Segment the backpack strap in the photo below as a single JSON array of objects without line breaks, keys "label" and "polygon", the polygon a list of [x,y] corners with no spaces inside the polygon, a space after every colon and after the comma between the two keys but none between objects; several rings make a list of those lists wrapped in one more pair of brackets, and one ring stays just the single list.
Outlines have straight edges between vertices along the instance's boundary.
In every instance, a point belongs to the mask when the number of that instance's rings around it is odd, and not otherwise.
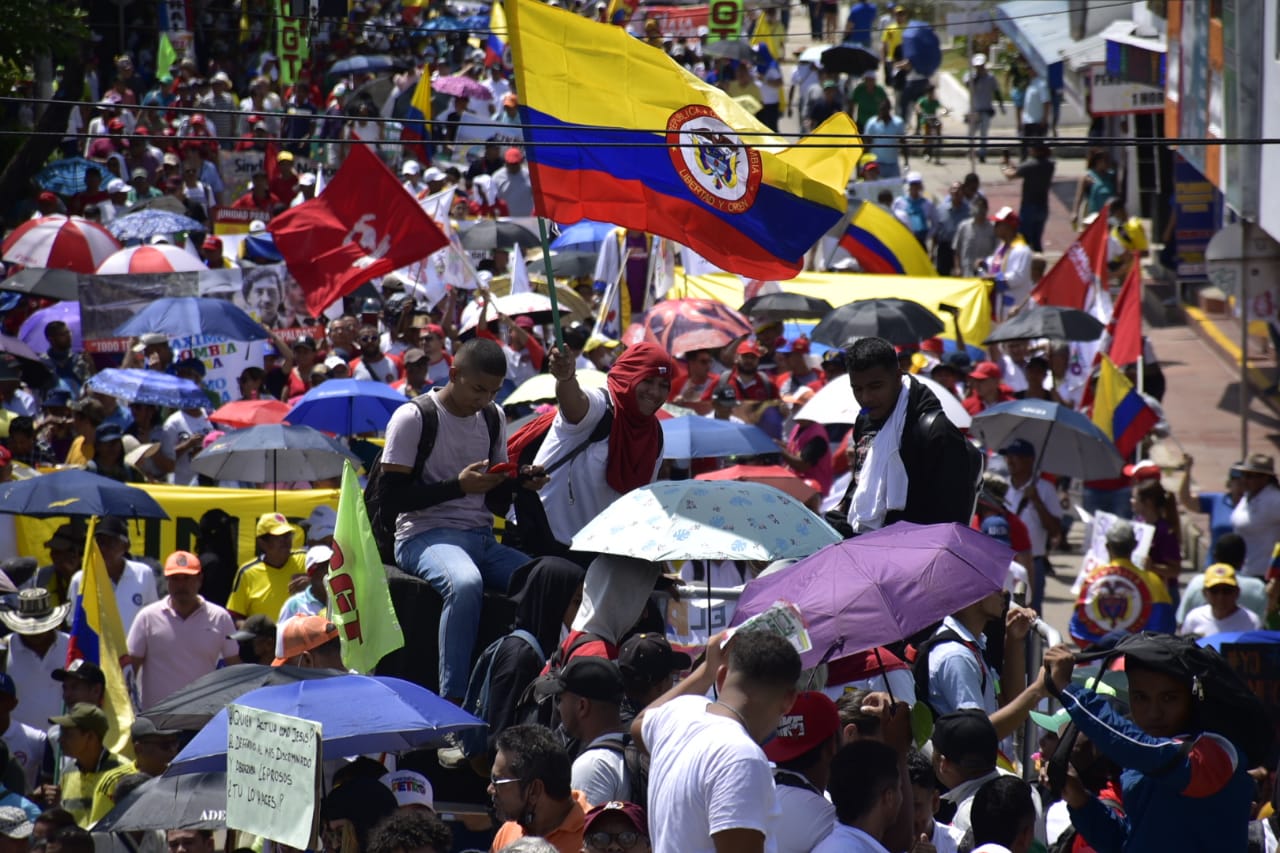
[{"label": "backpack strap", "polygon": [[484,407],[482,411],[488,431],[490,440],[490,449],[489,458],[492,462],[497,456],[500,450],[504,449],[505,445],[503,435],[502,422],[497,404],[492,402]]},{"label": "backpack strap", "polygon": [[545,655],[537,638],[530,632],[521,628],[516,628],[511,631],[511,636],[517,637],[523,640],[538,654],[539,658],[545,659]]},{"label": "backpack strap", "polygon": [[611,396],[606,394],[606,410],[586,440],[545,468],[544,474],[548,476],[554,471],[567,464],[583,452],[590,446],[600,441],[607,440],[611,432],[614,414]]},{"label": "backpack strap", "polygon": [[426,461],[433,450],[439,424],[439,416],[434,399],[428,394],[423,394],[416,397],[411,401],[418,409],[421,427],[417,451],[411,473],[411,482],[419,481]]},{"label": "backpack strap", "polygon": [[966,639],[952,629],[947,628],[938,632],[921,644],[917,650],[913,675],[916,681],[917,697],[924,701],[928,701],[929,687],[928,658],[933,649],[946,643],[954,642],[963,645],[973,653],[979,664],[981,676],[980,691],[984,694],[988,681],[988,669],[979,646],[975,643]]}]

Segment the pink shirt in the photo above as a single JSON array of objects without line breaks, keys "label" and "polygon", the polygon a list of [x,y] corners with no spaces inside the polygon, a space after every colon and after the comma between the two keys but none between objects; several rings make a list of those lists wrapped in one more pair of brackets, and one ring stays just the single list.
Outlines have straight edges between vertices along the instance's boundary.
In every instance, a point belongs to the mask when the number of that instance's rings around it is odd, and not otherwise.
[{"label": "pink shirt", "polygon": [[139,611],[129,631],[127,643],[129,655],[136,661],[141,660],[139,687],[142,709],[147,709],[216,668],[219,660],[239,656],[239,645],[228,637],[235,631],[234,622],[227,611],[200,598],[200,606],[185,620],[172,608],[170,597],[161,600],[146,606]]}]

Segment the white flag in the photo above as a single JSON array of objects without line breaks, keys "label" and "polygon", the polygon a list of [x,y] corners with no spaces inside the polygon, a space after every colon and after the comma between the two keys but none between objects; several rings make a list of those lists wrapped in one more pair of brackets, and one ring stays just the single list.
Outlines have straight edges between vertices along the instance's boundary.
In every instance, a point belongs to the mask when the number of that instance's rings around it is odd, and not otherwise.
[{"label": "white flag", "polygon": [[652,272],[649,288],[650,306],[664,299],[666,295],[674,285],[675,247],[670,239],[655,237],[651,258],[651,268]]},{"label": "white flag", "polygon": [[511,294],[532,292],[527,266],[520,247],[517,243],[512,250],[510,262],[510,275],[511,281],[510,290]]},{"label": "white flag", "polygon": [[685,246],[680,247],[683,268],[686,275],[698,276],[722,272],[720,268],[711,263],[691,249]]}]

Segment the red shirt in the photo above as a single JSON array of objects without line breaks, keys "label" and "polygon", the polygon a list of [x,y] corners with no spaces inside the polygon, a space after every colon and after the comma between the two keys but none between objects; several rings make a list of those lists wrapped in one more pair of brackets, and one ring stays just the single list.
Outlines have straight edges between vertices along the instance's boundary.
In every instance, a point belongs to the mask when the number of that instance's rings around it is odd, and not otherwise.
[{"label": "red shirt", "polygon": [[962,403],[966,411],[972,415],[976,415],[985,410],[988,406],[1016,399],[1013,390],[1003,383],[999,385],[999,394],[998,398],[994,403],[988,404],[983,401],[976,393],[971,391],[964,399]]},{"label": "red shirt", "polygon": [[269,181],[269,190],[270,194],[286,203],[292,200],[297,191],[298,179],[297,175],[286,176],[282,174],[278,174],[277,176]]},{"label": "red shirt", "polygon": [[270,212],[280,205],[280,201],[272,194],[268,192],[264,200],[260,202],[256,199],[252,190],[234,201],[232,205],[233,209],[243,209],[258,210]]}]

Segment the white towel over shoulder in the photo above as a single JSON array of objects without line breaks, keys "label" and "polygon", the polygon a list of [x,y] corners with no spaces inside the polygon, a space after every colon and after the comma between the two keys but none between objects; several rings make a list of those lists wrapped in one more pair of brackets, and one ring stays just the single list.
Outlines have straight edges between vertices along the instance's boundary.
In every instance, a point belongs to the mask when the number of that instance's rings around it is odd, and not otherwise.
[{"label": "white towel over shoulder", "polygon": [[901,377],[902,389],[891,415],[873,439],[858,477],[858,481],[850,506],[848,520],[853,530],[858,533],[881,528],[888,511],[905,509],[908,490],[908,476],[900,454],[900,447],[911,383],[910,377],[905,375]]}]

